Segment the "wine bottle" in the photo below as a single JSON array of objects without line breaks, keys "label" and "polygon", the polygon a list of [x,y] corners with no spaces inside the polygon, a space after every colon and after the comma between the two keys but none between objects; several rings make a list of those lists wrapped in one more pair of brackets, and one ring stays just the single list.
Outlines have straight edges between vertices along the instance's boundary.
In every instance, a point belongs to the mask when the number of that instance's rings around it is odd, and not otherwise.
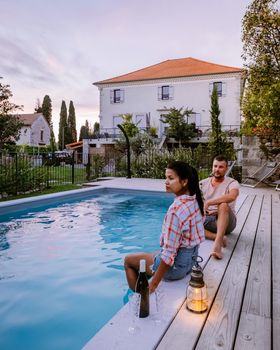
[{"label": "wine bottle", "polygon": [[139,317],[142,318],[149,316],[149,285],[146,273],[146,261],[143,259],[141,259],[140,262],[139,274],[137,280],[135,290],[135,292],[140,294],[141,295],[140,308]]}]

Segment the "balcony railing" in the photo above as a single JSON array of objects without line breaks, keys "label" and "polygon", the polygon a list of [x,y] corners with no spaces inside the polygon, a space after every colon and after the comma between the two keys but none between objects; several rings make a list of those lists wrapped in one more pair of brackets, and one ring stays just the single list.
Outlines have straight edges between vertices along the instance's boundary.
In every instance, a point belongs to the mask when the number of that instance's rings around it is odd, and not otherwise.
[{"label": "balcony railing", "polygon": [[[227,136],[231,137],[235,137],[239,136],[240,129],[240,125],[222,125],[222,131],[226,133]],[[212,129],[211,126],[212,125],[203,125],[199,126],[196,126],[197,137],[209,137],[210,134]]]},{"label": "balcony railing", "polygon": [[[88,137],[89,139],[100,140],[112,140],[117,139],[121,136],[122,132],[119,128],[102,128],[99,132],[93,135]],[[241,125],[233,125],[227,124],[229,125],[222,125],[222,131],[223,131],[230,137],[235,137],[239,136],[240,126]],[[211,125],[196,125],[195,129],[196,135],[197,133],[196,137],[209,137],[210,134],[212,129],[211,130]],[[148,128],[142,127],[137,129],[141,130],[140,131],[140,133],[144,133],[148,132]],[[163,134],[158,136],[161,137],[164,135],[167,135],[167,128],[165,128],[165,130]]]},{"label": "balcony railing", "polygon": [[[119,138],[122,134],[121,130],[118,128],[101,128],[99,132],[93,135],[88,137],[90,139],[100,139],[104,140],[115,139]],[[140,127],[142,128],[138,128],[140,131],[140,133],[144,133],[148,131],[148,128]]]}]

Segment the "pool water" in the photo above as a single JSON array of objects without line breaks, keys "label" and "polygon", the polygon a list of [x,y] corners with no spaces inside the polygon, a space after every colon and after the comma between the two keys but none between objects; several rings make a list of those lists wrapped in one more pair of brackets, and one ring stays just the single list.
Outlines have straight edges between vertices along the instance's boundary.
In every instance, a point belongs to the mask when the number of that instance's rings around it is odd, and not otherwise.
[{"label": "pool water", "polygon": [[22,211],[17,216],[9,214],[0,216],[0,349],[11,350],[24,350],[81,349],[85,344],[123,305],[123,297],[127,291],[127,287],[123,266],[123,257],[130,252],[157,250],[162,222],[167,209],[173,198],[164,194],[156,194],[144,195],[139,192],[123,194],[111,191],[88,197],[83,200],[64,200],[58,205],[49,205],[31,210]]}]

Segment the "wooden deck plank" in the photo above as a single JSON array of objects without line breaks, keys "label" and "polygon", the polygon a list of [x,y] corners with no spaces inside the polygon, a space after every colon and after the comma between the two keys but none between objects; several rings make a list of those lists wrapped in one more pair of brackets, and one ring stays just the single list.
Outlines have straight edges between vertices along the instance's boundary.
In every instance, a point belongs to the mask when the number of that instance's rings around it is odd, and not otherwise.
[{"label": "wooden deck plank", "polygon": [[242,206],[248,196],[248,194],[243,193],[239,193],[239,196],[237,197],[236,204],[236,212],[238,212]]},{"label": "wooden deck plank", "polygon": [[255,199],[236,246],[233,252],[232,257],[227,268],[213,305],[207,319],[196,347],[197,350],[214,349],[232,349],[238,324],[244,290],[254,241],[257,230],[258,220],[261,210],[263,196],[258,195]]},{"label": "wooden deck plank", "polygon": [[279,194],[272,196],[272,307],[273,329],[272,333],[273,337],[273,349],[280,349],[280,205]]},{"label": "wooden deck plank", "polygon": [[247,330],[238,333],[238,338],[234,348],[236,350],[257,350],[255,349],[263,350],[267,350],[271,349],[271,319],[265,317],[259,316],[244,312],[243,311],[241,315],[240,328],[242,330]]},{"label": "wooden deck plank", "polygon": [[270,349],[271,341],[271,195],[266,195],[263,200],[254,248],[251,262],[242,309],[235,345],[235,349]]},{"label": "wooden deck plank", "polygon": [[[208,314],[196,315],[186,309],[186,305],[185,302],[158,346],[156,350],[166,350],[171,348],[171,347],[177,350],[182,349],[190,349],[195,344]],[[237,215],[238,217],[237,226],[232,234],[228,236],[228,247],[224,251],[224,258],[220,261],[211,258],[204,269],[205,280],[207,284],[209,306],[211,304],[219,287],[219,285],[223,277],[224,273],[239,235],[246,221],[249,212],[255,199],[255,195],[249,195],[243,199]]]}]

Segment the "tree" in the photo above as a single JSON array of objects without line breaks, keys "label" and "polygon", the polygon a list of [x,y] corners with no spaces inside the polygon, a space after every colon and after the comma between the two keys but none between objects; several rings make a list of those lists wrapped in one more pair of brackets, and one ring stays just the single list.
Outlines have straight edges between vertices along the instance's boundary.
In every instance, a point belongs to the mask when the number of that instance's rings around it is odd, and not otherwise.
[{"label": "tree", "polygon": [[245,120],[245,126],[251,128],[256,127],[266,133],[269,128],[275,132],[280,132],[280,106],[279,102],[280,80],[280,16],[279,11],[276,6],[277,0],[253,0],[248,7],[243,19],[243,29],[242,33],[243,49],[243,57],[247,71],[247,85],[244,97],[242,101],[242,109]]},{"label": "tree", "polygon": [[63,100],[61,105],[60,116],[59,127],[58,142],[58,146],[60,150],[63,150],[68,142],[67,142],[69,137],[68,136],[69,132],[68,134],[67,115],[67,110],[65,101]]},{"label": "tree", "polygon": [[47,95],[45,95],[43,101],[41,109],[42,109],[42,113],[44,116],[49,125],[51,125],[52,121],[52,103],[50,97]]},{"label": "tree", "polygon": [[128,137],[132,137],[136,136],[139,132],[137,125],[132,122],[132,114],[128,113],[127,114],[123,114],[122,117],[123,121],[121,125],[122,125]]},{"label": "tree", "polygon": [[95,122],[93,128],[93,134],[94,136],[98,134],[100,131],[100,124],[97,122]]},{"label": "tree", "polygon": [[41,103],[39,99],[40,98],[37,98],[36,103],[34,110],[35,113],[42,113],[42,108]]},{"label": "tree", "polygon": [[233,147],[231,143],[227,142],[226,134],[222,130],[220,119],[219,120],[220,110],[218,100],[218,95],[217,88],[218,87],[214,86],[211,96],[211,107],[210,111],[211,117],[211,132],[209,136],[208,148],[211,156],[213,158],[218,155],[221,154],[225,155],[228,159],[232,159],[234,155]]},{"label": "tree", "polygon": [[85,125],[82,125],[80,129],[79,137],[79,141],[81,141],[85,138],[87,138],[87,131]]},{"label": "tree", "polygon": [[11,114],[18,110],[22,110],[22,106],[20,106],[10,102],[9,100],[13,95],[10,89],[10,86],[0,83],[0,149],[2,149],[5,143],[13,142],[19,139],[20,135],[20,131],[23,124],[20,120],[18,116]]},{"label": "tree", "polygon": [[73,101],[70,101],[69,108],[68,119],[68,123],[70,138],[69,143],[72,143],[77,141],[77,137],[76,122],[75,107],[74,109]]},{"label": "tree", "polygon": [[188,141],[195,136],[195,124],[189,124],[187,119],[190,114],[192,114],[192,110],[187,108],[184,111],[182,106],[180,109],[174,107],[169,109],[169,112],[161,117],[161,121],[168,124],[167,136],[170,138],[174,138],[179,142],[180,146],[182,141]]},{"label": "tree", "polygon": [[86,120],[85,122],[85,126],[84,124],[80,129],[79,141],[81,141],[85,138],[89,138],[90,133],[90,129],[88,120]]},{"label": "tree", "polygon": [[41,112],[45,118],[48,123],[50,127],[51,134],[50,143],[52,151],[53,151],[56,149],[55,136],[53,131],[52,114],[52,102],[49,96],[50,95],[45,95],[43,101],[42,106],[37,112],[37,113]]},{"label": "tree", "polygon": [[[138,135],[139,135],[139,130],[136,124],[133,123],[132,120],[133,115],[129,113],[122,115],[123,122],[121,124],[126,134],[130,140],[130,145],[132,149],[132,144],[134,144],[135,148],[133,149],[136,149],[139,144],[136,140]],[[118,151],[123,154],[127,153],[128,149],[127,148],[127,142],[124,134],[121,132],[120,136],[117,140],[115,145],[115,149]]]}]

